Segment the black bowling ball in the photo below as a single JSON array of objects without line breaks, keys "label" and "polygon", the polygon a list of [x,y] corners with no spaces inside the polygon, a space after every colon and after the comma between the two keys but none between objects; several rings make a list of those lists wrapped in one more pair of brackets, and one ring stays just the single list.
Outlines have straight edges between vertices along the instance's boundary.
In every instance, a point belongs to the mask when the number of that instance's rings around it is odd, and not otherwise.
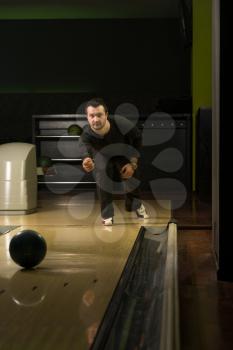
[{"label": "black bowling ball", "polygon": [[37,232],[33,230],[22,230],[11,239],[9,247],[9,251],[10,255],[14,262],[23,267],[27,269],[32,268],[37,265],[42,261],[46,254],[47,250],[47,245],[45,239]]}]

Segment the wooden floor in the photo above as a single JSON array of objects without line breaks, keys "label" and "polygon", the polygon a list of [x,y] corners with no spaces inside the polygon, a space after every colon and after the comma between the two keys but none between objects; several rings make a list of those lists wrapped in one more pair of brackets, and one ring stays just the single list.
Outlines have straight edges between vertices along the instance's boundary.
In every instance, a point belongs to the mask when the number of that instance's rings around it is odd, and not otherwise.
[{"label": "wooden floor", "polygon": [[221,282],[217,280],[216,271],[216,263],[212,245],[211,218],[211,203],[204,201],[202,202],[194,196],[183,207],[176,211],[175,215],[178,221],[180,227],[186,227],[187,229],[178,229],[178,255],[179,277],[180,313],[180,324],[181,350],[229,350],[233,349],[233,283]]},{"label": "wooden floor", "polygon": [[[75,192],[61,195],[57,195],[48,191],[43,192],[39,192],[38,199],[38,207],[36,212],[29,215],[0,215],[0,225],[40,226],[58,226],[62,227],[81,226],[91,226],[102,227],[99,204],[94,191],[83,192]],[[143,221],[137,218],[135,212],[126,212],[124,208],[124,200],[115,200],[114,203],[115,212],[114,221],[114,227],[117,225],[126,225],[133,224],[137,225],[146,224],[157,224],[167,222],[171,215],[170,200],[164,200],[159,203],[152,199],[145,199],[146,206],[150,216],[150,218]]]},{"label": "wooden floor", "polygon": [[181,349],[186,350],[208,350],[229,350],[233,349],[233,283],[217,281],[215,260],[213,255],[210,230],[178,230],[179,264],[179,277],[180,311]]},{"label": "wooden floor", "polygon": [[0,237],[0,260],[1,264],[0,279],[0,307],[1,313],[0,328],[1,332],[0,339],[0,349],[8,349],[17,350],[32,349],[36,350],[45,349],[54,350],[78,349],[82,350],[88,349],[100,324],[106,309],[110,301],[138,233],[137,229],[132,225],[125,230],[119,225],[110,232],[86,226],[77,228],[77,226],[67,228],[56,226],[32,226],[36,231],[41,233],[47,242],[48,251],[43,261],[35,270],[23,270],[10,259],[7,248],[12,236],[16,233],[17,229]]},{"label": "wooden floor", "polygon": [[[191,196],[183,206],[171,212],[169,201],[164,201],[162,206],[149,199],[145,199],[145,203],[151,216],[146,222],[146,225],[164,225],[172,216],[178,221],[178,253],[179,275],[180,315],[180,326],[181,350],[229,350],[233,348],[233,284],[217,281],[215,260],[212,248],[211,234],[211,203],[201,201],[195,196]],[[65,237],[70,237],[73,244],[78,244],[83,247],[84,241],[76,241],[75,232],[80,228],[90,243],[99,242],[101,248],[99,252],[108,254],[104,247],[108,246],[121,245],[127,237],[129,251],[135,234],[143,223],[136,218],[135,214],[124,212],[123,201],[116,201],[115,206],[116,214],[114,227],[102,227],[100,218],[98,203],[94,201],[91,193],[70,195],[59,195],[54,202],[54,195],[41,192],[39,196],[39,207],[37,213],[23,216],[0,216],[0,225],[16,225],[20,226],[11,234],[22,228],[34,228],[46,235],[57,238],[53,254],[64,253],[59,247]],[[63,258],[57,266],[49,259],[44,267],[43,288],[36,289],[35,281],[30,280],[35,288],[35,300],[26,299],[28,303],[38,302],[45,297],[43,289],[48,278],[52,281],[48,290],[49,299],[54,310],[55,318],[62,318],[65,305],[61,303],[61,310],[52,302],[53,294],[51,285],[54,280],[54,276],[59,275],[58,271],[64,267],[63,272],[59,277],[62,293],[73,279],[68,281],[66,271],[74,271],[74,266],[67,263],[67,257],[63,254]],[[7,316],[5,325],[1,330],[0,338],[5,333],[5,327],[11,329],[11,317],[7,312],[13,304],[17,309],[17,301],[24,297],[25,290],[21,296],[17,287],[20,282],[19,278],[18,267],[11,265],[8,259],[8,265],[6,269],[1,267],[1,278],[0,299],[6,298],[4,311]],[[83,276],[80,280],[83,287],[83,309],[77,318],[82,319],[86,312],[88,303],[92,303],[97,294],[93,295],[93,291],[89,287],[95,285],[97,281],[96,275],[89,271],[89,282],[84,282]],[[83,334],[86,338],[86,345],[91,342],[96,331],[97,323],[93,320],[92,327],[88,328],[87,321],[83,320],[82,327],[87,329]],[[16,303],[5,293],[6,285],[6,280],[11,281],[10,292],[15,297]],[[58,335],[65,322],[64,320],[58,325],[54,326],[56,330],[54,337]],[[41,339],[46,335],[46,311],[43,317],[44,327]],[[120,264],[115,267],[119,274],[125,261],[123,256]],[[70,309],[72,325],[77,315],[74,309]],[[72,337],[78,329],[72,327],[69,334]],[[26,316],[30,318],[30,309],[25,306]],[[20,323],[20,307],[15,315]],[[14,328],[14,332],[8,335],[13,339],[17,332]],[[76,299],[76,295],[72,292],[68,297]],[[100,315],[103,311],[104,305],[100,303]],[[109,259],[109,267],[114,264],[113,260]],[[24,285],[27,289],[26,277],[25,273]],[[99,271],[103,272],[100,260]],[[60,350],[64,348],[61,341]],[[113,248],[109,254],[115,253]],[[12,349],[19,350],[20,346]],[[53,321],[48,318],[48,323]],[[52,274],[47,273],[50,269]],[[25,318],[25,322],[29,320]]]},{"label": "wooden floor", "polygon": [[180,207],[172,210],[172,216],[177,219],[178,227],[186,227],[188,228],[211,229],[212,221],[212,209],[210,200],[206,201],[201,200],[194,194],[188,196],[186,202]]},{"label": "wooden floor", "polygon": [[[138,219],[135,213],[125,212],[123,199],[114,201],[115,211],[115,221],[113,227],[104,227],[101,222],[99,203],[92,192],[58,195],[48,192],[40,192],[37,211],[29,215],[0,215],[0,226],[6,226],[17,225],[15,229],[0,236],[0,308],[2,316],[0,323],[0,349],[7,350],[43,349],[56,350],[88,349],[92,342],[120,277],[141,225],[166,226],[171,214],[169,201],[165,200],[158,205],[155,201],[151,200],[144,201],[151,218],[144,220]],[[48,250],[46,256],[39,266],[34,270],[23,270],[9,257],[9,244],[12,237],[23,229],[34,229],[46,239]]]}]

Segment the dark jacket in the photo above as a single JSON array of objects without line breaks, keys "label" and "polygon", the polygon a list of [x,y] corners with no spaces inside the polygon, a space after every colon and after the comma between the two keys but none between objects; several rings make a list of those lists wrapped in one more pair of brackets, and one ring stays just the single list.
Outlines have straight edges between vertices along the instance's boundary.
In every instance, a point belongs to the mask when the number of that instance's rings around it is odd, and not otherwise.
[{"label": "dark jacket", "polygon": [[122,156],[129,159],[132,157],[140,158],[140,154],[142,139],[141,131],[130,121],[124,117],[117,115],[113,116],[109,116],[110,129],[108,133],[104,135],[99,135],[94,132],[88,124],[84,126],[82,135],[80,136],[79,143],[79,149],[83,159],[87,157],[94,158],[97,153],[99,152],[108,158],[119,156]]}]

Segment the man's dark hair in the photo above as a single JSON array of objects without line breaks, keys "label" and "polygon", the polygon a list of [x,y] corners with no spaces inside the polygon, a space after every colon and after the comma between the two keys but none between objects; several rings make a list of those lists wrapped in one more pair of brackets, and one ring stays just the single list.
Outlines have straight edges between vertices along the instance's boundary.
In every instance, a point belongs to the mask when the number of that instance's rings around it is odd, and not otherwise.
[{"label": "man's dark hair", "polygon": [[94,98],[86,102],[85,109],[86,114],[87,112],[87,108],[90,106],[95,108],[101,105],[102,106],[104,107],[105,113],[108,113],[108,108],[105,102],[102,98]]}]

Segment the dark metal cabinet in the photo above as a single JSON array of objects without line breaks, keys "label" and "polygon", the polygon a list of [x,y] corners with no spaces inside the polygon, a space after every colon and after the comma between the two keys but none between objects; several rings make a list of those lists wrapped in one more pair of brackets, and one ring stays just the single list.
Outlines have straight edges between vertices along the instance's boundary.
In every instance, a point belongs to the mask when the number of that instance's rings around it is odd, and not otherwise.
[{"label": "dark metal cabinet", "polygon": [[49,188],[54,189],[55,187],[60,188],[71,189],[77,186],[77,185],[91,187],[95,186],[95,182],[92,175],[84,172],[81,165],[82,161],[78,143],[80,135],[68,135],[68,127],[73,124],[78,124],[81,128],[87,123],[85,115],[78,114],[70,115],[61,115],[32,115],[33,127],[33,142],[36,146],[37,160],[42,156],[51,158],[52,166],[45,172],[38,176],[38,185],[45,185]]},{"label": "dark metal cabinet", "polygon": [[191,114],[170,114],[162,112],[157,112],[144,119],[139,120],[139,127],[142,132],[142,152],[140,166],[142,181],[142,188],[145,191],[151,191],[156,195],[174,195],[182,193],[186,194],[191,191],[192,183],[192,147]]}]

